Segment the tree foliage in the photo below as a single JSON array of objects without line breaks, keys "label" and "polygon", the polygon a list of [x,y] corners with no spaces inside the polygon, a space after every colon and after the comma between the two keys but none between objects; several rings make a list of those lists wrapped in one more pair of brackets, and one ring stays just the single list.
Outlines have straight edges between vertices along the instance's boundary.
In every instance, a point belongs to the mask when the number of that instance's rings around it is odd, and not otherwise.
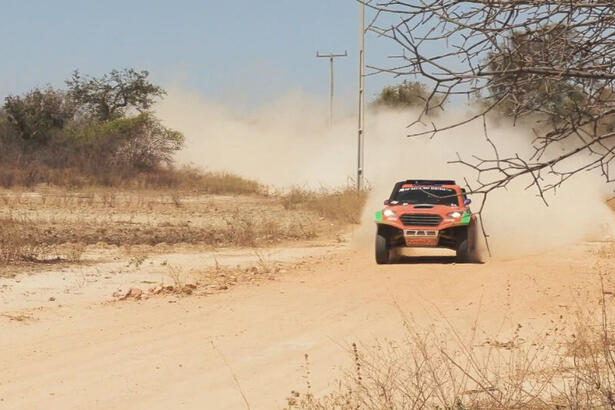
[{"label": "tree foliage", "polygon": [[72,118],[74,114],[74,108],[71,102],[65,98],[65,94],[50,87],[46,89],[35,89],[22,96],[9,96],[5,99],[4,110],[8,122],[22,139],[37,144],[47,144],[54,134],[61,131]]},{"label": "tree foliage", "polygon": [[108,181],[107,174],[117,174],[127,176],[144,171],[151,171],[172,163],[174,153],[182,148],[184,140],[182,133],[165,127],[150,110],[156,99],[164,95],[164,90],[148,81],[147,72],[129,69],[121,71],[116,70],[99,78],[83,77],[76,71],[68,82],[68,90],[44,89],[35,89],[20,96],[7,96],[0,112],[0,160],[2,166],[25,167],[35,164],[54,169],[73,168],[104,181]]},{"label": "tree foliage", "polygon": [[146,71],[137,71],[131,68],[120,71],[114,70],[100,77],[82,76],[76,69],[70,80],[66,81],[69,97],[87,114],[101,121],[106,121],[124,117],[131,109],[142,113],[150,109],[154,102],[165,94],[164,90],[150,82],[147,77],[150,74]]},{"label": "tree foliage", "polygon": [[98,150],[112,150],[114,155],[108,158],[107,166],[126,169],[130,167],[140,170],[147,170],[152,169],[162,163],[171,163],[173,154],[183,146],[184,138],[180,132],[165,127],[150,113],[142,113],[137,116],[113,120],[95,125],[92,135]]},{"label": "tree foliage", "polygon": [[428,99],[429,93],[425,85],[418,82],[409,82],[405,81],[398,85],[384,87],[376,99],[371,104],[376,107],[399,108],[415,108],[422,107]]}]

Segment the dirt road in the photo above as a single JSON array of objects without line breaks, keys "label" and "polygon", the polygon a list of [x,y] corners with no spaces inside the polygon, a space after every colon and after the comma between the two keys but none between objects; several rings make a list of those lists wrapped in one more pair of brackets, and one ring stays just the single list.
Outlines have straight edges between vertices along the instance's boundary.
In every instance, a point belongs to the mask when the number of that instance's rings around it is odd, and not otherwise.
[{"label": "dirt road", "polygon": [[274,281],[238,286],[221,294],[183,297],[167,296],[141,301],[64,305],[36,309],[32,320],[20,321],[0,318],[0,409],[61,409],[154,409],[161,408],[237,409],[246,408],[259,409],[282,408],[291,389],[305,389],[304,354],[308,354],[310,381],[315,391],[320,392],[335,386],[335,378],[352,363],[346,350],[353,341],[368,347],[377,338],[403,336],[402,313],[410,315],[417,324],[452,326],[461,330],[472,327],[477,317],[482,334],[506,340],[508,329],[521,324],[524,336],[529,339],[559,320],[560,329],[573,320],[572,312],[580,306],[593,306],[599,293],[598,272],[615,266],[603,243],[585,243],[546,254],[507,261],[493,261],[480,265],[460,265],[445,257],[429,257],[405,260],[399,265],[375,266],[371,253],[345,248],[313,258],[313,262],[298,270],[283,274]]}]

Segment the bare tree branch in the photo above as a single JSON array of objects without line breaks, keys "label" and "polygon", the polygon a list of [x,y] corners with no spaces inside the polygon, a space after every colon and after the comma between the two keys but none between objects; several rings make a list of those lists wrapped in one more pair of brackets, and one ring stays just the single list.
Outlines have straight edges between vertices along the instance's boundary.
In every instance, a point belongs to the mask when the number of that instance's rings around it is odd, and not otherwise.
[{"label": "bare tree branch", "polygon": [[[387,73],[397,76],[421,77],[433,87],[424,107],[415,122],[410,125],[431,123],[431,129],[412,132],[410,136],[433,135],[482,119],[486,142],[492,148],[489,156],[459,157],[451,162],[465,165],[476,172],[476,181],[469,188],[471,193],[482,195],[484,199],[496,189],[506,188],[513,180],[527,179],[527,189],[534,189],[539,197],[547,204],[546,193],[557,189],[576,174],[587,171],[599,171],[607,183],[614,181],[610,170],[615,158],[615,2],[599,0],[383,0],[365,4],[377,13],[367,30],[397,43],[403,51],[392,68],[370,67],[373,73]],[[515,124],[531,125],[534,135],[528,138],[528,152],[503,154],[497,142],[490,138],[487,118],[494,115],[508,117]],[[439,107],[460,94],[475,102],[473,112],[451,124],[433,124],[428,117],[435,98]]]}]

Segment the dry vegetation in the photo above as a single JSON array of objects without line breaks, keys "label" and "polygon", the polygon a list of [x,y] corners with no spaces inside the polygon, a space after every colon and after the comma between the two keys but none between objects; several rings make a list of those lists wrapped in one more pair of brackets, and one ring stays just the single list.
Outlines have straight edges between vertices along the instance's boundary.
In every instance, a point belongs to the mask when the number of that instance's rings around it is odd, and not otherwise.
[{"label": "dry vegetation", "polygon": [[209,247],[261,247],[283,242],[308,240],[338,233],[348,224],[357,223],[365,199],[366,193],[357,194],[350,189],[314,192],[294,190],[287,194],[273,195],[262,185],[235,175],[220,173],[202,173],[188,168],[178,171],[146,175],[130,180],[130,189],[125,186],[129,181],[124,181],[120,189],[96,186],[69,189],[38,185],[33,189],[16,188],[0,191],[0,265],[23,263],[47,263],[60,261],[77,262],[88,247],[114,246],[119,247],[170,245],[199,245]]},{"label": "dry vegetation", "polygon": [[218,172],[204,172],[188,166],[177,169],[159,169],[149,172],[142,172],[128,177],[118,170],[109,169],[105,171],[104,178],[91,176],[75,168],[53,168],[31,164],[23,167],[0,167],[0,187],[5,189],[16,188],[33,188],[41,184],[72,189],[86,189],[97,186],[104,187],[113,187],[125,189],[164,189],[187,190],[194,192],[214,194],[257,194],[266,193],[266,188],[257,182],[230,173]]},{"label": "dry vegetation", "polygon": [[442,326],[421,327],[410,317],[402,313],[405,338],[401,340],[383,340],[368,346],[352,345],[348,352],[354,363],[352,371],[346,373],[335,392],[319,397],[312,392],[309,377],[309,361],[306,355],[307,387],[301,392],[293,391],[287,399],[288,409],[318,410],[331,409],[448,409],[452,410],[473,409],[615,409],[615,330],[611,318],[614,311],[613,291],[615,280],[608,268],[608,261],[615,257],[615,245],[607,244],[597,253],[603,263],[596,267],[601,293],[596,295],[596,304],[578,308],[575,316],[552,321],[552,326],[530,341],[520,335],[521,326],[517,325],[498,335],[489,337],[481,331],[478,318],[471,330],[454,328],[445,318],[441,318]]},{"label": "dry vegetation", "polygon": [[579,321],[573,335],[565,335],[554,332],[552,338],[545,337],[532,343],[521,340],[476,344],[476,340],[461,340],[455,330],[445,333],[418,330],[407,322],[407,339],[401,342],[383,341],[374,348],[360,348],[353,344],[354,372],[347,375],[338,391],[324,397],[317,398],[308,390],[303,393],[293,392],[287,400],[289,409],[424,409],[568,409],[613,408],[615,404],[615,372],[613,327],[606,317],[603,323]]},{"label": "dry vegetation", "polygon": [[324,188],[319,191],[314,191],[298,188],[294,188],[283,197],[284,208],[288,210],[299,208],[303,208],[315,212],[324,218],[348,224],[356,224],[360,223],[361,213],[367,199],[368,191],[358,191],[350,187],[345,187],[332,190]]}]

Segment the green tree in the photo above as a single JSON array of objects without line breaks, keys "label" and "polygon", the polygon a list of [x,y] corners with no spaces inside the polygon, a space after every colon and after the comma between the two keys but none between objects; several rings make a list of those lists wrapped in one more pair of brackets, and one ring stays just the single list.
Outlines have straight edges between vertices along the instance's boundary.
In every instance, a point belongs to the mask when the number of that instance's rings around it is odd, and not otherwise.
[{"label": "green tree", "polygon": [[150,113],[143,113],[133,117],[123,118],[95,124],[82,136],[94,155],[106,152],[112,154],[106,157],[106,166],[118,169],[141,171],[146,170],[153,170],[163,163],[172,163],[174,153],[183,147],[184,137],[180,132],[164,127],[158,119]]},{"label": "green tree", "polygon": [[384,87],[376,99],[371,104],[376,107],[399,108],[411,108],[422,107],[427,101],[429,94],[424,84],[417,82],[410,82],[404,81],[402,84]]},{"label": "green tree", "polygon": [[174,153],[183,147],[184,137],[180,132],[167,128],[149,111],[156,98],[165,94],[163,90],[147,80],[147,72],[129,69],[122,71],[114,71],[99,78],[83,77],[76,71],[67,83],[69,88],[66,92],[50,88],[33,90],[21,96],[9,96],[0,110],[0,158],[2,164],[20,167],[35,164],[50,168],[73,168],[95,177],[116,176],[129,177],[140,171],[154,171],[162,165],[172,163]]},{"label": "green tree", "polygon": [[0,161],[6,163],[10,160],[15,158],[21,150],[23,144],[23,140],[17,133],[16,129],[12,125],[4,108],[0,107]]},{"label": "green tree", "polygon": [[3,108],[8,123],[23,140],[36,144],[47,144],[54,135],[61,131],[74,116],[74,106],[65,97],[64,93],[50,87],[46,89],[35,89],[22,96],[7,96]]},{"label": "green tree", "polygon": [[119,71],[115,70],[100,77],[82,76],[78,71],[74,72],[70,80],[66,81],[69,96],[81,110],[85,114],[101,121],[107,121],[122,118],[131,110],[142,113],[150,109],[156,99],[165,95],[165,91],[148,80],[149,71],[137,71],[131,68]]}]

